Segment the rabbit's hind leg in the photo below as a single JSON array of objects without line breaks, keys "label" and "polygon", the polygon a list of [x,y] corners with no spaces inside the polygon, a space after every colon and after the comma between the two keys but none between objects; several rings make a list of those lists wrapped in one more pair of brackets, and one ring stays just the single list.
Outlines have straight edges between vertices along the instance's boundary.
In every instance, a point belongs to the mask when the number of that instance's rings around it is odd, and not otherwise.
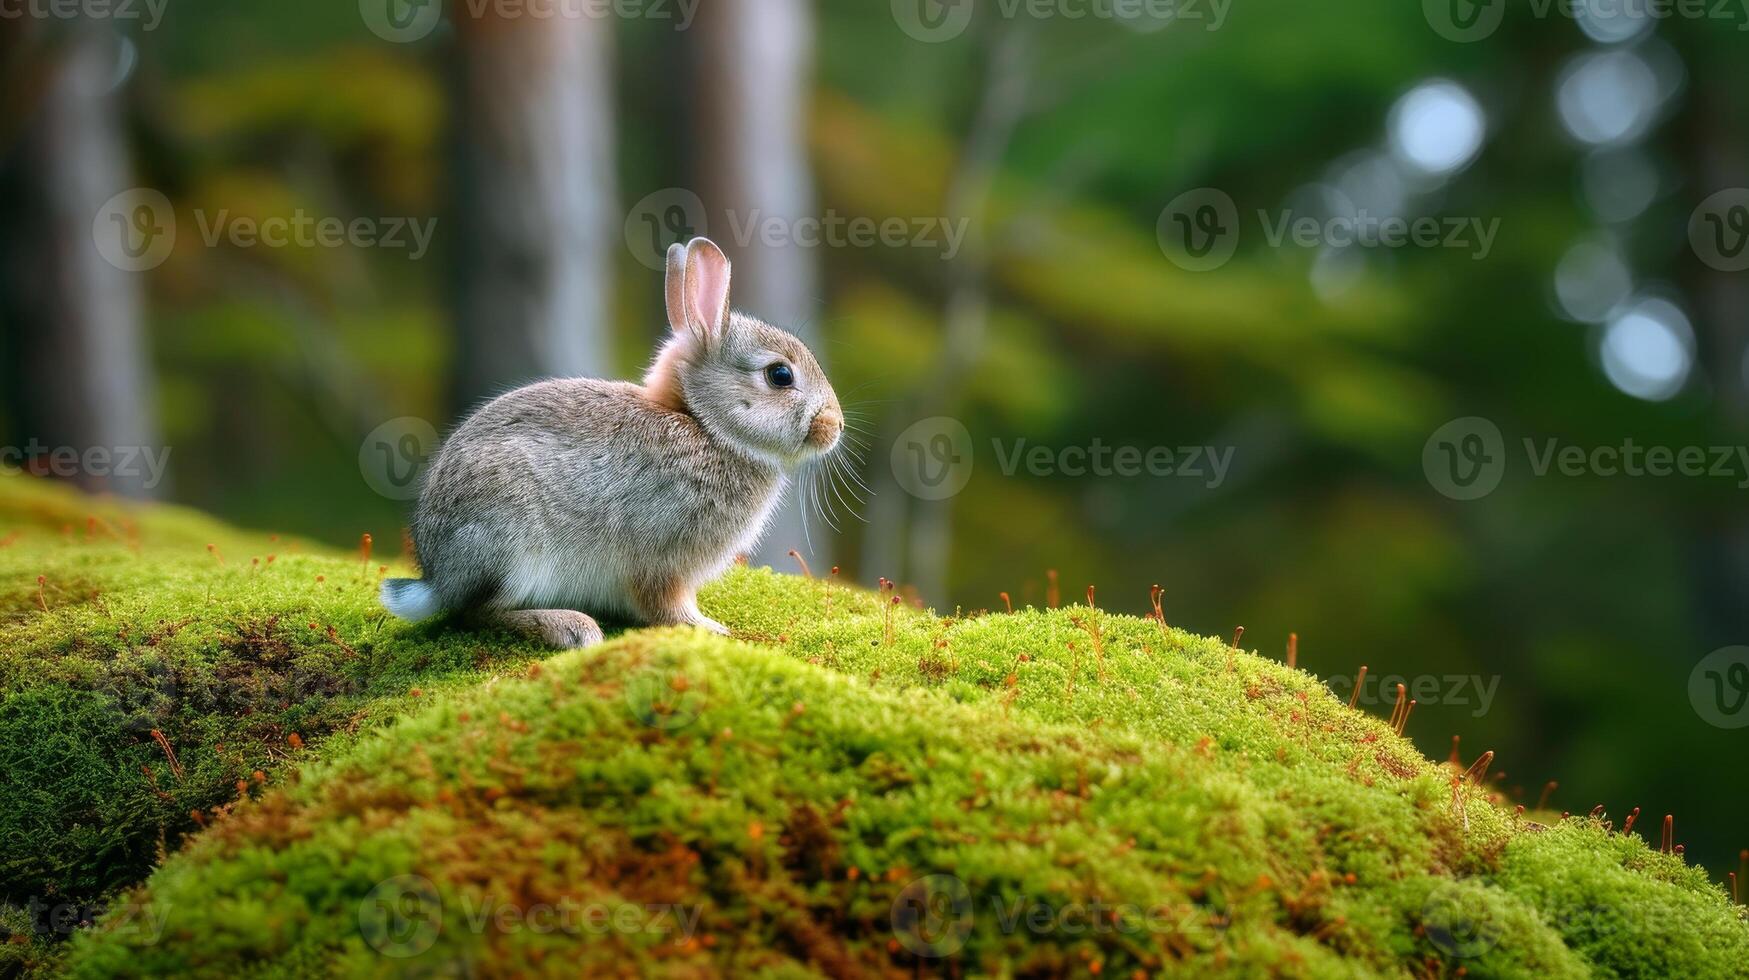
[{"label": "rabbit's hind leg", "polygon": [[486,609],[477,612],[476,617],[481,624],[503,628],[555,648],[570,649],[591,646],[603,641],[603,632],[595,619],[579,611],[563,609],[535,609],[507,610]]}]

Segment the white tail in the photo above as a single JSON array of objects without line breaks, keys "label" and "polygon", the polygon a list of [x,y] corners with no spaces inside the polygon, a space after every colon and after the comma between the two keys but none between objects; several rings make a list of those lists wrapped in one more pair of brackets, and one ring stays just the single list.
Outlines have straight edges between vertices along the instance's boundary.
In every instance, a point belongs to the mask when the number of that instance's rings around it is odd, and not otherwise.
[{"label": "white tail", "polygon": [[442,610],[441,603],[434,589],[423,580],[411,579],[386,579],[382,585],[380,595],[382,603],[393,615],[409,621],[416,622],[429,618]]}]

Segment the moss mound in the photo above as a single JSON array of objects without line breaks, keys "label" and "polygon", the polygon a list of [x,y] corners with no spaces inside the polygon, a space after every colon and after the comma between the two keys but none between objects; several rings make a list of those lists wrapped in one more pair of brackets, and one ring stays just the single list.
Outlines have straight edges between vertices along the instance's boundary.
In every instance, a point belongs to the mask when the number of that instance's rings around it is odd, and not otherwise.
[{"label": "moss mound", "polygon": [[[378,620],[359,560],[302,553],[309,567],[270,588],[269,571],[213,570],[198,533],[107,566],[102,542],[62,542],[7,555],[7,572],[68,549],[118,593],[137,566],[139,614],[189,622],[180,660],[219,669],[251,615],[325,623],[294,647],[308,657],[334,646],[355,687],[332,697],[328,740],[287,754],[276,744],[285,726],[316,716],[300,696],[240,715],[215,700],[177,702],[189,725],[215,725],[274,765],[264,787],[213,751],[212,780],[245,779],[141,888],[117,895],[95,929],[81,930],[55,969],[82,976],[387,974],[592,975],[996,973],[1043,976],[1224,970],[1273,975],[1451,975],[1730,974],[1749,961],[1749,925],[1703,872],[1587,818],[1545,827],[1506,811],[1372,718],[1350,710],[1310,675],[1214,641],[1088,607],[938,619],[864,591],[757,570],[736,570],[703,596],[705,610],[736,630],[733,642],[684,631],[632,631],[599,648],[539,659],[501,639]],[[47,678],[58,658],[91,665],[96,636],[28,610],[5,626],[38,637],[32,677],[8,673],[0,712],[58,710],[94,735],[127,699],[73,670]],[[159,744],[122,732],[63,752],[89,775],[168,764]],[[317,567],[354,584],[310,585]],[[70,835],[62,852],[99,861]]]},{"label": "moss mound", "polygon": [[425,692],[478,682],[498,666],[523,662],[540,652],[501,636],[441,632],[389,642],[373,591],[380,566],[267,534],[240,533],[192,512],[166,507],[138,511],[18,475],[0,475],[0,940],[0,976],[35,945],[17,939],[61,935],[95,915],[116,888],[137,883],[185,836],[242,795],[258,794],[266,777],[313,754],[332,735],[346,739],[395,717]]}]

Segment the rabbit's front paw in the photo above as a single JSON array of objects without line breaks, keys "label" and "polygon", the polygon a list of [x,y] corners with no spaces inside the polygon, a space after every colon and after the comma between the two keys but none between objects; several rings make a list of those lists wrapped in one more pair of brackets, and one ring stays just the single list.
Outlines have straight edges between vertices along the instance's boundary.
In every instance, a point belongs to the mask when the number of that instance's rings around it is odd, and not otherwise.
[{"label": "rabbit's front paw", "polygon": [[692,617],[688,620],[689,624],[723,636],[731,635],[729,628],[713,619],[700,613],[694,613]]}]

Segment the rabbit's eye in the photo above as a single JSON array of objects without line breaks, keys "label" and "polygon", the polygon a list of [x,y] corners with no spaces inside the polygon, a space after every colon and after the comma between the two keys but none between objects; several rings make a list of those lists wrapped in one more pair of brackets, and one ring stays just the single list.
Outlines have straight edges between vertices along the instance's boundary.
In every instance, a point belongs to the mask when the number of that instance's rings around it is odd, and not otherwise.
[{"label": "rabbit's eye", "polygon": [[789,365],[780,362],[772,364],[765,369],[766,378],[773,387],[780,388],[788,388],[793,386],[795,382],[793,370]]}]

